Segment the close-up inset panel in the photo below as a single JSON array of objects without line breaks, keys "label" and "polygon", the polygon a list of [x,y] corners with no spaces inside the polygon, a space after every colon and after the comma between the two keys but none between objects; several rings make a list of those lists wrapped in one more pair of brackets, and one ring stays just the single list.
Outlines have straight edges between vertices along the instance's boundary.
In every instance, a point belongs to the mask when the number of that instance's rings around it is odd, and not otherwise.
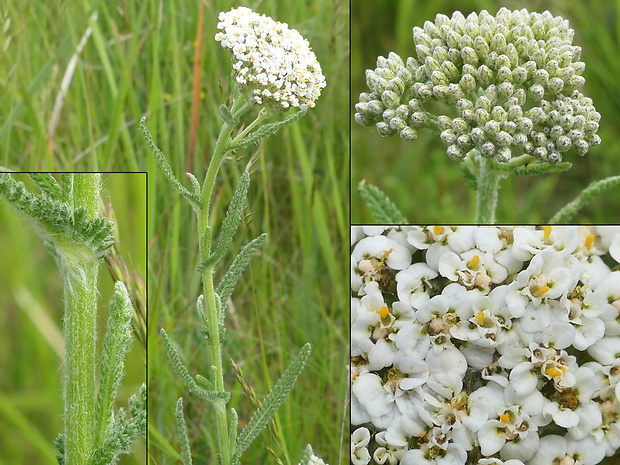
[{"label": "close-up inset panel", "polygon": [[517,464],[532,465],[571,462],[612,465],[617,460],[620,401],[619,325],[620,291],[620,228],[615,226],[500,226],[352,226],[351,264],[351,393],[351,461],[355,464]]}]

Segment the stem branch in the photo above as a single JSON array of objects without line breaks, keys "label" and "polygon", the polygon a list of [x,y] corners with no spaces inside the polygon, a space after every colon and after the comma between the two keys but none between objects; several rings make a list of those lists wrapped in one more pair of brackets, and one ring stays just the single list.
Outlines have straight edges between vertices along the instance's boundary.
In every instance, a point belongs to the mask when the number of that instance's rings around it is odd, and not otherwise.
[{"label": "stem branch", "polygon": [[495,213],[497,205],[499,184],[502,174],[493,168],[491,159],[480,157],[479,160],[477,182],[477,196],[475,224],[491,224],[495,223]]},{"label": "stem branch", "polygon": [[[65,442],[66,446],[65,465],[83,465],[88,463],[94,450],[96,339],[97,280],[99,260],[83,246],[68,243],[60,252],[60,266],[64,279],[65,310],[64,315],[65,357],[66,361],[64,383]],[[97,173],[82,173],[73,175],[73,186],[70,200],[76,208],[84,207],[93,218],[98,211],[100,191],[101,175]]]}]

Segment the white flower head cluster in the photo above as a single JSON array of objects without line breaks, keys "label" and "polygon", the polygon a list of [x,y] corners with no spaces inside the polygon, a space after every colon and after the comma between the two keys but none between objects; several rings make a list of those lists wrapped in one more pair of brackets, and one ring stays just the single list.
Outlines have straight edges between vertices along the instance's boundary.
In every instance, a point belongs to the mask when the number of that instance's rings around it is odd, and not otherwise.
[{"label": "white flower head cluster", "polygon": [[[601,142],[597,133],[600,117],[591,100],[578,91],[586,82],[582,75],[586,65],[580,60],[581,48],[572,44],[574,33],[567,21],[548,12],[531,14],[526,10],[512,11],[502,7],[494,17],[486,11],[465,16],[457,11],[450,17],[438,14],[434,22],[426,21],[423,28],[413,27],[413,38],[416,54],[404,61],[395,53],[377,59],[377,69],[365,72],[370,93],[361,93],[354,120],[366,126],[375,125],[380,134],[386,136],[398,133],[404,141],[416,140],[418,130],[429,129],[438,131],[450,157],[456,159],[478,155],[506,162],[516,155],[526,154],[547,162],[560,162],[563,154],[573,147],[580,156]],[[433,102],[441,102],[438,115],[433,114],[430,109]],[[446,114],[440,114],[447,108],[452,109]]]},{"label": "white flower head cluster", "polygon": [[249,88],[253,93],[253,99],[256,104],[271,104],[279,110],[286,110],[294,106],[303,110],[314,106],[326,83],[319,63],[307,40],[295,29],[289,29],[287,24],[278,22],[267,16],[259,14],[244,6],[219,14],[217,28],[223,31],[216,34],[215,39],[233,55],[233,75],[242,89]]},{"label": "white flower head cluster", "polygon": [[351,281],[352,297],[351,328],[351,462],[355,465],[377,464],[404,465],[595,465],[620,447],[620,228],[608,226],[504,227],[483,226],[385,227],[352,227]]}]

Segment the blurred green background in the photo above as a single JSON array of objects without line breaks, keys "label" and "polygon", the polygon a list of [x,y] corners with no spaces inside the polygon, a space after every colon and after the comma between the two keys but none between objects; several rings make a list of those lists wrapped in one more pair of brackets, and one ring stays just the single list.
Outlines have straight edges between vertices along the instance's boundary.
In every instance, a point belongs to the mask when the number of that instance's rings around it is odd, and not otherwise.
[{"label": "blurred green background", "polygon": [[[352,107],[357,103],[360,92],[366,91],[365,69],[375,69],[377,56],[387,56],[390,51],[396,52],[404,59],[414,54],[412,28],[434,20],[438,12],[450,16],[458,9],[465,15],[485,9],[494,15],[501,6],[540,12],[548,9],[553,15],[568,19],[575,32],[574,44],[583,48],[581,60],[586,63],[584,94],[592,98],[601,116],[600,136],[603,142],[582,158],[569,151],[563,159],[573,163],[572,169],[565,173],[535,177],[510,177],[501,182],[497,222],[538,223],[547,221],[560,208],[575,197],[592,181],[620,174],[620,139],[617,134],[620,111],[620,62],[617,58],[620,54],[620,3],[611,1],[535,0],[510,1],[466,0],[378,0],[374,1],[352,0],[351,29],[351,89]],[[374,128],[366,128],[352,122],[352,141],[351,216],[353,223],[373,222],[357,191],[357,185],[363,179],[385,191],[412,223],[470,223],[474,220],[475,192],[467,188],[461,174],[459,164],[449,159],[438,136],[422,133],[416,141],[405,143],[396,136],[382,138]],[[620,188],[616,188],[597,198],[573,220],[580,223],[618,223],[620,219]]]},{"label": "blurred green background", "polygon": [[[19,215],[4,199],[0,198],[0,294],[0,408],[0,465],[56,464],[54,441],[62,429],[61,369],[61,357],[63,353],[62,324],[62,279],[51,256],[29,222]],[[146,270],[146,173],[116,173],[103,175],[104,200],[113,206],[117,227],[116,231],[118,252],[131,270],[144,277]],[[146,355],[143,346],[134,340],[126,362],[126,376],[120,388],[116,406],[127,406],[127,400],[146,380]],[[100,267],[99,344],[100,348],[109,312],[108,305],[113,289],[113,281],[104,265]],[[124,456],[120,463],[130,465],[146,463],[145,442],[141,440],[135,444],[136,456]],[[15,174],[16,179],[27,182],[27,175]]]}]

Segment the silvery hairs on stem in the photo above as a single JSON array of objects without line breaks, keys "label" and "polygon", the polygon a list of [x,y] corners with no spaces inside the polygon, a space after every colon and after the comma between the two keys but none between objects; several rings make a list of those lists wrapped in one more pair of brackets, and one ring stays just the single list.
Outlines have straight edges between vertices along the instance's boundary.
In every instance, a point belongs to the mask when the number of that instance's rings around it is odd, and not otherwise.
[{"label": "silvery hairs on stem", "polygon": [[[28,175],[40,192],[31,192],[11,174],[1,173],[0,178],[0,194],[32,223],[56,261],[64,281],[64,304],[63,333],[65,340],[65,372],[63,377],[64,431],[56,440],[58,465],[108,465],[116,463],[120,455],[131,452],[131,445],[137,436],[146,437],[146,387],[142,384],[139,393],[130,397],[128,413],[121,408],[115,413],[115,402],[120,384],[124,375],[124,362],[131,340],[133,307],[125,285],[116,281],[110,305],[110,312],[100,360],[96,356],[97,271],[102,260],[114,243],[113,232],[114,224],[106,218],[99,217],[84,205],[89,204],[97,210],[101,180],[97,173],[62,174],[59,181],[50,173],[32,173]],[[95,378],[99,369],[98,392],[95,397]],[[89,202],[80,202],[88,197]]]},{"label": "silvery hairs on stem", "polygon": [[[397,134],[406,142],[416,139],[418,131],[425,129],[438,132],[450,158],[457,159],[480,155],[504,163],[521,154],[535,157],[536,161],[558,164],[562,159],[562,154],[573,147],[580,156],[601,142],[597,133],[600,117],[590,100],[579,91],[586,81],[582,75],[586,65],[580,60],[581,47],[572,45],[574,32],[564,18],[552,16],[547,10],[541,14],[524,10],[512,11],[502,7],[494,17],[485,10],[465,16],[457,11],[450,18],[439,13],[434,22],[426,21],[423,28],[413,27],[415,54],[404,61],[395,53],[377,59],[377,69],[366,71],[366,79],[370,92],[360,94],[360,102],[356,105],[355,121],[366,126],[374,125],[382,136]],[[434,101],[443,104],[434,106],[439,112],[433,113],[430,108]],[[439,113],[447,108],[451,109],[448,115]]]}]

